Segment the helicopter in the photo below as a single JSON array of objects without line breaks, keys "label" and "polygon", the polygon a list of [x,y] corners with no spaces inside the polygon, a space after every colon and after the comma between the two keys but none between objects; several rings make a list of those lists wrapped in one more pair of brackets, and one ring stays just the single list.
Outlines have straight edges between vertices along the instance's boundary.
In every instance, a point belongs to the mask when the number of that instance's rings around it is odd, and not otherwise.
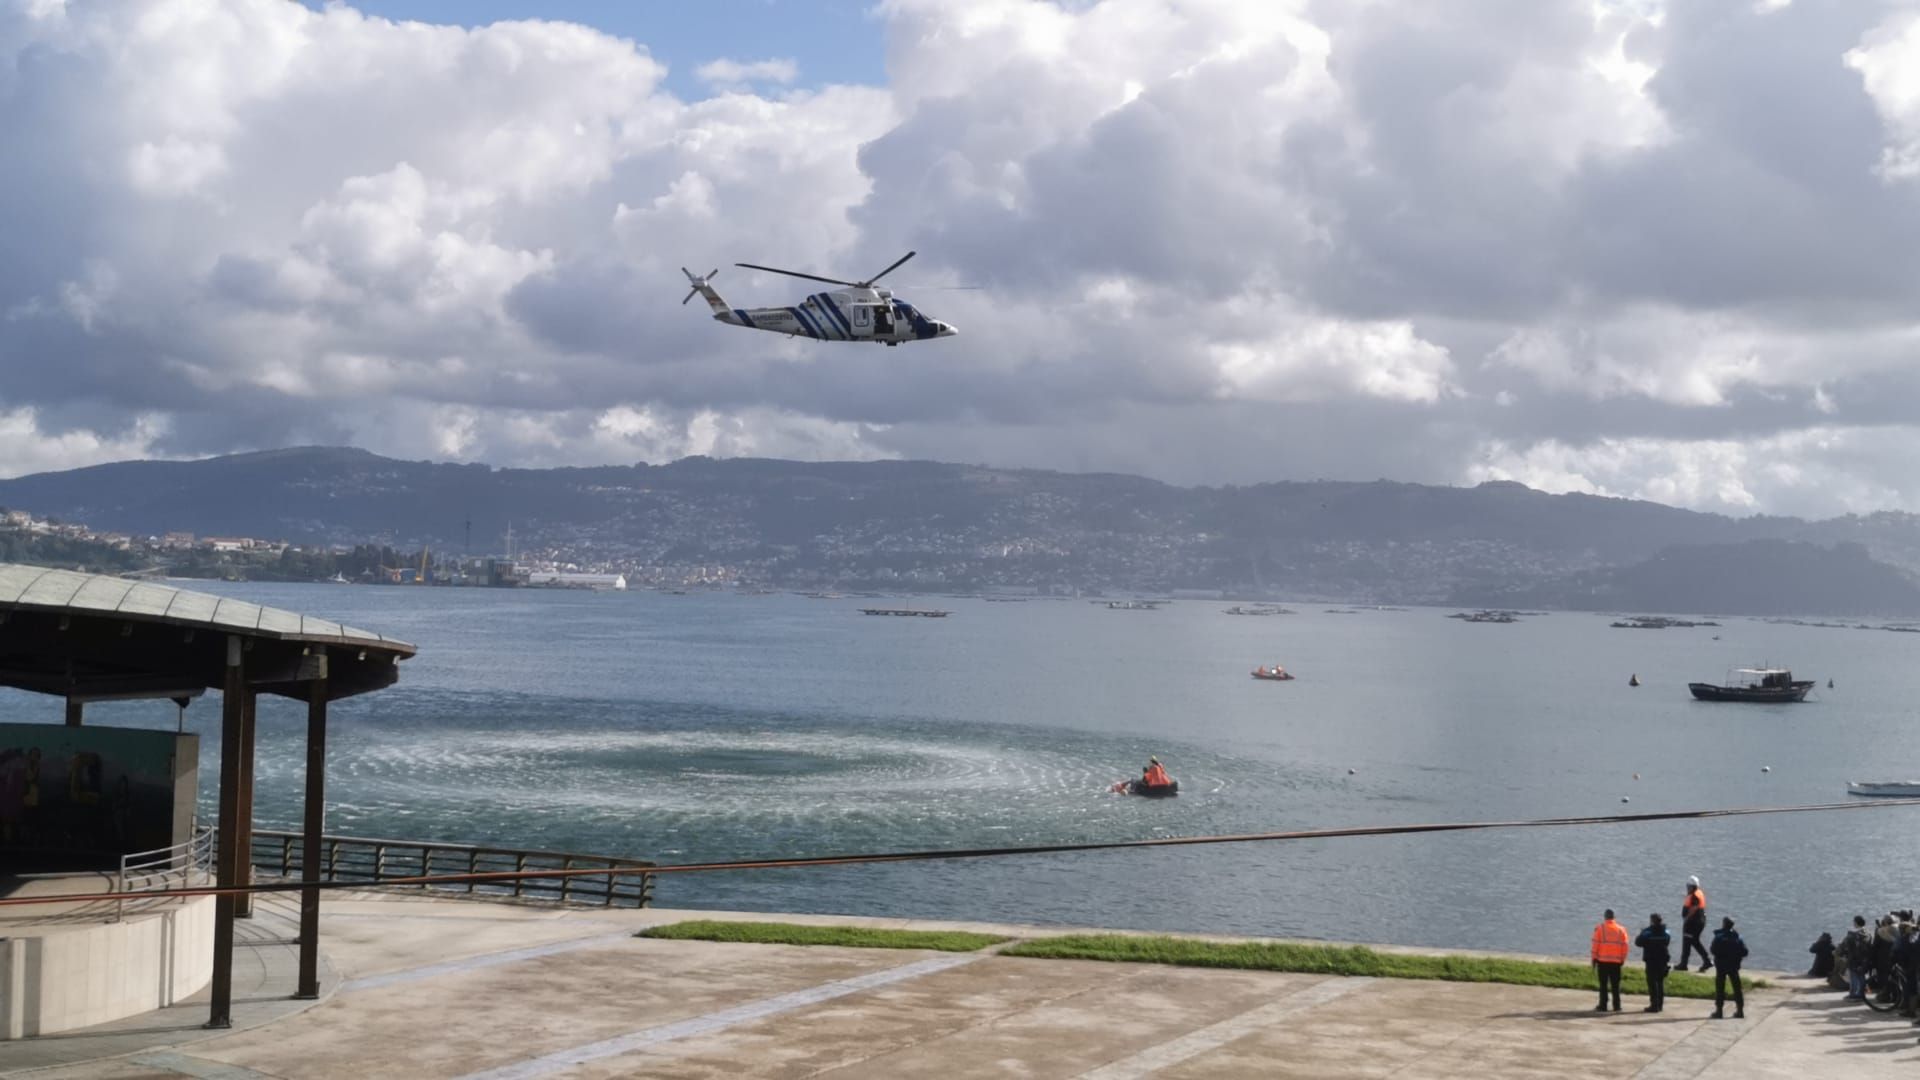
[{"label": "helicopter", "polygon": [[700,277],[681,267],[692,287],[682,302],[683,306],[697,294],[705,298],[713,312],[714,319],[725,324],[821,340],[874,342],[890,345],[957,335],[957,329],[949,323],[928,318],[911,305],[894,297],[889,290],[875,287],[875,282],[916,255],[911,251],[868,280],[853,282],[749,263],[735,263],[736,266],[847,287],[810,295],[795,306],[747,309],[730,307],[710,284],[718,269]]}]

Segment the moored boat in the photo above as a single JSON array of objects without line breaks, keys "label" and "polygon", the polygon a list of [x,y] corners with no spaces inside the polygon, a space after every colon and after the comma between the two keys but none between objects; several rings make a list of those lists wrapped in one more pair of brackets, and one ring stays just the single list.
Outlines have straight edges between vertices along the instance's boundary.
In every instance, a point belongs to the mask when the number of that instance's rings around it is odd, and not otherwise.
[{"label": "moored boat", "polygon": [[1732,670],[1723,684],[1689,683],[1689,690],[1696,699],[1704,701],[1725,701],[1755,703],[1802,702],[1814,684],[1814,680],[1794,680],[1789,670],[1770,668]]},{"label": "moored boat", "polygon": [[1118,781],[1109,789],[1115,793],[1155,798],[1173,797],[1178,795],[1179,785],[1177,780],[1171,780],[1165,785],[1150,785],[1137,778],[1129,780]]},{"label": "moored boat", "polygon": [[1285,681],[1292,680],[1296,677],[1279,665],[1275,665],[1256,667],[1251,673],[1253,678],[1257,679],[1275,681]]},{"label": "moored boat", "polygon": [[1875,797],[1920,797],[1920,780],[1904,780],[1900,781],[1890,781],[1848,782],[1848,794],[1853,795]]}]

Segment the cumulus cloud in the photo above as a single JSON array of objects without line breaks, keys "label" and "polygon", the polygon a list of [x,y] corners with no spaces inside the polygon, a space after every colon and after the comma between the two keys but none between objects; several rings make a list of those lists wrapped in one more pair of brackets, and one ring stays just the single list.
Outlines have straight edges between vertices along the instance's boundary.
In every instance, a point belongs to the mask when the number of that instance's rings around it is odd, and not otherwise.
[{"label": "cumulus cloud", "polygon": [[755,83],[791,84],[798,76],[798,66],[791,58],[777,58],[749,61],[721,58],[701,65],[695,69],[695,76],[703,83],[716,89],[728,90],[739,89]]},{"label": "cumulus cloud", "polygon": [[1641,498],[1741,515],[1761,511],[1818,516],[1869,512],[1913,502],[1920,489],[1897,459],[1920,451],[1920,434],[1895,429],[1815,427],[1744,441],[1707,439],[1605,438],[1580,446],[1547,439],[1519,449],[1496,440],[1481,446],[1482,460],[1468,471],[1474,480],[1514,480],[1543,490]]},{"label": "cumulus cloud", "polygon": [[[792,60],[719,58],[695,71],[711,97],[677,99],[645,47],[579,25],[533,19],[472,29],[386,21],[338,4],[0,0],[0,186],[0,473],[146,454],[194,455],[299,442],[353,442],[384,453],[526,465],[666,459],[691,452],[856,459],[902,455],[1148,474],[1207,484],[1323,475],[1465,482],[1498,477],[1742,512],[1920,507],[1903,474],[1920,416],[1920,6],[1907,1],[1529,0],[1392,5],[1370,0],[884,0],[877,13],[889,84],[798,89]],[[679,268],[724,268],[715,284],[740,306],[793,303],[812,286],[729,266],[747,260],[840,277],[866,276],[910,248],[922,254],[891,280],[962,336],[895,350],[794,341],[717,326],[680,301]],[[913,290],[956,281],[986,285],[974,293]]]}]

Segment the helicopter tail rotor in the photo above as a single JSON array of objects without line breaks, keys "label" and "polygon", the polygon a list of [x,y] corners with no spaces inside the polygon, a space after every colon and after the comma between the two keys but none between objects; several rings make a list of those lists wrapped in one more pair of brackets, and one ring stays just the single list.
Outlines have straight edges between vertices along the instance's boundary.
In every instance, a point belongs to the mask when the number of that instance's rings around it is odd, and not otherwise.
[{"label": "helicopter tail rotor", "polygon": [[682,302],[682,306],[689,302],[711,278],[717,275],[718,268],[713,269],[706,275],[697,277],[684,267],[682,267],[683,274],[687,277],[692,286],[689,292]]}]

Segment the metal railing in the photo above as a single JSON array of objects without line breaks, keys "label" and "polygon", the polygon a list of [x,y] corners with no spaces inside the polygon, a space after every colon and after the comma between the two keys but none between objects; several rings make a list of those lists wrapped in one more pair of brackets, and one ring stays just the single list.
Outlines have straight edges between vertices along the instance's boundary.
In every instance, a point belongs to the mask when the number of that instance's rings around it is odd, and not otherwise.
[{"label": "metal railing", "polygon": [[216,849],[215,828],[195,822],[190,826],[190,839],[167,847],[121,855],[114,890],[122,896],[116,903],[115,920],[123,919],[127,897],[146,891],[195,884],[209,879]]},{"label": "metal railing", "polygon": [[[377,882],[399,878],[509,871],[523,873],[536,870],[631,869],[655,865],[643,860],[561,852],[486,847],[448,843],[326,835],[322,837],[321,880]],[[418,886],[423,890],[501,896],[589,905],[645,907],[653,900],[654,874],[627,872],[545,879],[533,878],[494,883],[459,883]],[[257,871],[297,881],[303,874],[304,836],[299,833],[256,829],[252,835],[251,863]]]}]

